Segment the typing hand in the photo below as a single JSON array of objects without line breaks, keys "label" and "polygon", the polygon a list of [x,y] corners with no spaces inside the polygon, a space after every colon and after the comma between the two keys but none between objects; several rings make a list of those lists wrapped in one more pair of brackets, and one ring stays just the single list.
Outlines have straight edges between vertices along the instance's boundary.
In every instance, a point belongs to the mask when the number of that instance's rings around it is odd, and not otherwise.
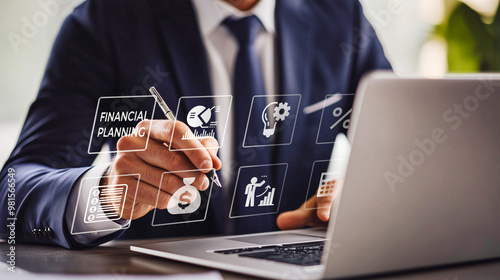
[{"label": "typing hand", "polygon": [[[335,196],[328,196],[318,197],[315,195],[297,209],[292,211],[285,212],[279,215],[277,219],[277,225],[281,230],[298,229],[308,226],[327,226],[330,216],[331,209]],[[333,183],[337,189],[343,184],[343,180],[337,180]]]},{"label": "typing hand", "polygon": [[[150,138],[145,151],[127,152],[126,151],[143,149],[148,137],[128,136],[120,138],[117,144],[118,152],[109,169],[107,176],[114,176],[105,181],[103,185],[114,185],[127,184],[129,189],[126,196],[122,219],[136,219],[145,215],[155,207],[158,195],[158,187],[161,189],[158,200],[158,209],[166,209],[168,202],[177,189],[184,186],[183,178],[190,177],[196,178],[192,185],[202,191],[208,188],[210,183],[208,178],[204,174],[213,168],[217,170],[221,168],[221,162],[217,155],[219,144],[214,138],[194,139],[183,140],[182,136],[190,130],[187,125],[179,121],[161,120],[147,120],[137,124],[137,129],[145,129]],[[160,182],[163,173],[167,171],[173,172],[196,169],[204,170],[202,172],[182,172],[165,174],[160,188]],[[118,176],[116,175],[140,174],[140,180],[134,207],[134,196],[136,192],[137,182],[136,176]],[[170,151],[164,143],[176,149],[190,149],[192,150]],[[133,214],[131,212],[133,206]]]}]

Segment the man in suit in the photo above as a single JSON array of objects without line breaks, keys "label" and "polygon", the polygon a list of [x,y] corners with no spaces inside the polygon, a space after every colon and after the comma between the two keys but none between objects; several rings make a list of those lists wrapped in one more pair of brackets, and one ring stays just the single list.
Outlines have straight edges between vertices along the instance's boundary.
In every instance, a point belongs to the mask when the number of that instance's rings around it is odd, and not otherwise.
[{"label": "man in suit", "polygon": [[[322,101],[328,93],[353,93],[362,75],[370,70],[390,68],[376,35],[364,16],[360,4],[354,0],[191,0],[100,0],[88,0],[76,8],[65,21],[55,42],[37,98],[31,107],[17,144],[1,173],[0,194],[4,198],[8,192],[7,175],[9,167],[15,170],[17,234],[17,241],[56,244],[69,248],[78,248],[97,245],[115,238],[149,238],[184,235],[244,233],[277,230],[276,214],[233,219],[228,216],[237,170],[242,166],[273,163],[287,163],[288,169],[279,212],[289,211],[278,217],[278,227],[285,229],[320,224],[328,220],[329,210],[306,211],[300,206],[307,196],[306,189],[313,162],[330,158],[332,144],[316,145],[316,136],[321,116],[321,110],[305,115],[301,113],[305,107]],[[142,121],[137,127],[146,130],[150,137],[146,151],[126,152],[142,146],[147,139],[139,136],[111,137],[104,143],[117,152],[111,162],[102,166],[92,166],[95,156],[87,152],[97,102],[101,96],[128,96],[147,95],[149,86],[155,86],[168,104],[177,104],[180,97],[232,95],[234,99],[227,143],[219,152],[219,144],[212,138],[181,140],[179,136],[191,130],[183,123],[166,120],[157,110],[153,120]],[[112,223],[127,224],[133,219],[129,229],[123,231],[99,232],[90,226],[88,234],[72,235],[70,229],[78,201],[78,188],[86,178],[98,178],[92,185],[128,185],[131,191],[138,183],[133,212]],[[287,133],[293,133],[293,141],[289,145],[246,148],[242,146],[245,125],[247,120],[253,95],[264,95],[284,104],[291,94],[299,94],[301,98],[295,126],[276,132],[276,139]],[[213,188],[206,221],[159,227],[151,227],[153,208],[165,209],[173,194],[183,185],[181,176],[175,171],[201,169],[194,174],[193,186],[202,191],[209,186],[209,179],[203,174],[212,168],[220,170],[223,188]],[[7,201],[1,199],[2,238],[6,235]],[[167,146],[188,148],[181,152],[171,151]],[[160,187],[160,180],[164,171],[172,171],[167,176]],[[187,115],[187,106],[178,109],[180,114]],[[139,178],[129,174],[141,174]]]}]

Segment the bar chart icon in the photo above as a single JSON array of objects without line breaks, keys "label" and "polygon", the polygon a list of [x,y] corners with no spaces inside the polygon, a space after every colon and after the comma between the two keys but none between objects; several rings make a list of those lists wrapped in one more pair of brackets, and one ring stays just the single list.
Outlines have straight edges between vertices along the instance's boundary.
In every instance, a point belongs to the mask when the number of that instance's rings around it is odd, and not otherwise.
[{"label": "bar chart icon", "polygon": [[258,206],[274,206],[274,198],[275,188],[272,188],[270,192],[265,196],[264,197],[260,202]]},{"label": "bar chart icon", "polygon": [[128,188],[127,184],[121,184],[119,185],[96,186],[91,188],[89,194],[87,202],[86,211],[84,218],[84,223],[94,223],[112,220],[113,221],[120,219],[122,216]]}]

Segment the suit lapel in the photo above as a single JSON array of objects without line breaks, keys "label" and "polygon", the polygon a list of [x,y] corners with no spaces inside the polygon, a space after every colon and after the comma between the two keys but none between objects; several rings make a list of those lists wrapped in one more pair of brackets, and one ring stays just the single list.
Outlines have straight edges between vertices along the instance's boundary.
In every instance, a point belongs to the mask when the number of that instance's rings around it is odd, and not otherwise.
[{"label": "suit lapel", "polygon": [[[196,16],[191,1],[181,0],[171,0],[167,1],[158,1],[159,8],[157,12],[159,30],[165,43],[165,48],[168,52],[177,83],[180,90],[180,96],[212,96],[212,89],[210,80],[208,63]],[[187,98],[183,103],[185,108],[179,108],[181,112],[185,115],[189,109],[197,105],[202,105],[195,99]],[[203,105],[209,106],[212,102],[212,99],[207,99]]]}]

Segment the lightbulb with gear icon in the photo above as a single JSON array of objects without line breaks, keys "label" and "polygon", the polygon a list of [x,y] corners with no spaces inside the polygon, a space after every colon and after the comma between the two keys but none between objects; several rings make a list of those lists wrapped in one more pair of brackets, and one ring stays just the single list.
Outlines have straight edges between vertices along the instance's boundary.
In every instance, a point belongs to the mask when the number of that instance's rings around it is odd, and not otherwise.
[{"label": "lightbulb with gear icon", "polygon": [[[290,114],[291,107],[289,106],[288,102],[271,102],[266,106],[262,112],[262,121],[264,125],[263,134],[266,138],[270,138],[275,132],[277,123],[285,120]],[[269,117],[269,112],[272,112],[272,118]],[[272,110],[269,109],[272,108]]]}]

